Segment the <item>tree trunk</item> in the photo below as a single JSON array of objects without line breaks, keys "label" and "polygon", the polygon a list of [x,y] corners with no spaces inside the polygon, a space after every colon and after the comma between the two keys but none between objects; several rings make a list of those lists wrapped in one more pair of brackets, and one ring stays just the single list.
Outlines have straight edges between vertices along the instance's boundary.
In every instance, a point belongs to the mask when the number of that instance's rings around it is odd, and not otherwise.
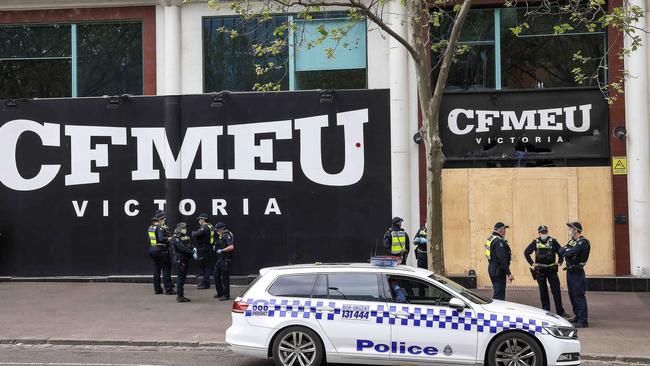
[{"label": "tree trunk", "polygon": [[442,183],[442,170],[445,159],[442,149],[442,143],[439,133],[439,111],[449,71],[463,24],[471,6],[472,0],[464,0],[453,25],[447,48],[444,54],[435,88],[431,86],[429,53],[425,49],[431,45],[424,41],[424,35],[428,30],[428,17],[421,14],[430,12],[427,1],[407,1],[408,11],[411,21],[411,38],[417,52],[414,56],[416,68],[420,106],[422,114],[422,127],[420,132],[424,142],[426,161],[426,183],[427,195],[426,224],[429,243],[428,250],[429,269],[442,275],[446,274],[444,262],[443,228]]}]

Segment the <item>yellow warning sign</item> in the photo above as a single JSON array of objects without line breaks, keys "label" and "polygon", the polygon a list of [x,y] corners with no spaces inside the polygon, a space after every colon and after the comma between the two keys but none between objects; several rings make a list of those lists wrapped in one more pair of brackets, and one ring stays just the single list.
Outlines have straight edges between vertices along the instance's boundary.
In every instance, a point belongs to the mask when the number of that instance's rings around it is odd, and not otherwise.
[{"label": "yellow warning sign", "polygon": [[626,175],[627,173],[627,163],[626,156],[615,156],[613,157],[612,158],[612,164],[613,174],[616,175]]}]

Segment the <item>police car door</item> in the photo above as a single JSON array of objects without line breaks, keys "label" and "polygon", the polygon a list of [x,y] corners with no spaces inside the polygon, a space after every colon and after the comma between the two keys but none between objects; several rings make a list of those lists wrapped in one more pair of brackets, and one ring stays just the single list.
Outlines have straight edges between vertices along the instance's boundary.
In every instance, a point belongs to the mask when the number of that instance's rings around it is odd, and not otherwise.
[{"label": "police car door", "polygon": [[375,273],[330,273],[326,275],[319,275],[317,286],[320,290],[315,289],[314,296],[319,292],[323,293],[319,297],[323,298],[322,303],[317,305],[317,311],[322,312],[322,316],[317,318],[325,333],[340,355],[350,360],[361,358],[370,359],[389,359],[388,345],[390,338],[390,325],[376,316],[378,311],[383,312],[386,305],[384,301],[380,275]]},{"label": "police car door", "polygon": [[386,275],[384,285],[394,300],[394,290],[390,290],[389,280],[396,280],[398,285],[406,295],[407,303],[399,303],[392,299],[388,304],[391,328],[391,358],[397,360],[442,363],[475,363],[477,348],[477,334],[476,327],[471,327],[472,315],[470,308],[460,314],[448,305],[452,295],[431,283],[414,277]]}]

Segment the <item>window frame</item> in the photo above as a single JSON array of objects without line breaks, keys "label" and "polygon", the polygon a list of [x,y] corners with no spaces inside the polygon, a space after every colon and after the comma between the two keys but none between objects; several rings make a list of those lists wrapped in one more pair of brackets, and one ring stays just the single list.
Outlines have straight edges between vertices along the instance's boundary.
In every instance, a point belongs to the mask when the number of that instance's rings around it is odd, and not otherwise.
[{"label": "window frame", "polygon": [[[288,61],[286,65],[286,76],[288,79],[288,87],[285,91],[295,91],[304,89],[297,89],[297,71],[295,65],[295,33],[291,26],[289,28],[287,38],[287,55]],[[205,22],[210,19],[229,18],[234,18],[239,17],[236,15],[201,16],[201,36],[202,86],[202,93],[216,92],[206,88],[206,75],[205,60],[206,56],[205,51],[206,34],[205,29]],[[351,19],[343,12],[335,11],[314,13],[312,22],[332,20]],[[344,70],[365,70],[365,87],[367,90],[369,81],[368,72],[368,23],[364,25],[365,31],[364,35],[365,49],[365,68],[349,69],[341,69]],[[286,16],[288,24],[301,21],[294,18],[299,14],[295,13],[280,14],[282,13],[270,13],[270,17],[282,16]],[[322,69],[313,71],[337,71],[339,70]],[[254,90],[242,90],[242,92],[252,91]]]},{"label": "window frame", "polygon": [[[265,291],[269,295],[274,297],[289,298],[312,298],[314,291],[316,285],[318,281],[318,273],[313,273],[308,272],[304,273],[284,274],[276,277],[268,286]],[[308,297],[302,296],[278,295],[272,294],[271,289],[277,282],[284,278],[293,277],[307,277],[305,276],[314,277],[314,281],[312,285],[311,291]]]},{"label": "window frame", "polygon": [[[404,305],[403,303],[399,303],[394,300],[388,281],[389,277],[398,279],[402,278],[406,280],[425,283],[436,288],[443,293],[447,294],[451,299],[456,298],[466,303],[466,300],[460,297],[449,291],[445,288],[427,279],[422,278],[408,275],[404,274],[397,274],[385,273],[383,277],[384,278],[383,282],[388,298],[387,302],[394,304],[399,304]],[[442,307],[449,307],[449,303],[443,304],[445,303],[432,304],[416,302],[411,302],[408,298],[407,294],[407,305],[433,306]]]},{"label": "window frame", "polygon": [[[41,60],[70,60],[70,96],[62,96],[74,98],[79,97],[78,92],[78,79],[79,75],[78,66],[78,25],[99,24],[111,25],[124,23],[139,24],[141,31],[140,45],[142,61],[142,88],[137,95],[145,95],[145,34],[145,19],[112,19],[102,19],[84,20],[29,22],[19,23],[21,22],[0,23],[0,28],[21,27],[54,26],[70,26],[70,56],[66,57],[4,57],[0,54],[0,62],[16,60],[18,61]],[[94,97],[85,95],[81,97]]]}]

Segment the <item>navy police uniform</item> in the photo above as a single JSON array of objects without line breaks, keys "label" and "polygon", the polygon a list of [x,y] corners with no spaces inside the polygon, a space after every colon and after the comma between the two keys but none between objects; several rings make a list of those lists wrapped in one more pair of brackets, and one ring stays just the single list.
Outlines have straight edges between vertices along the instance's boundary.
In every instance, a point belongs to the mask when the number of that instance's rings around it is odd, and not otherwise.
[{"label": "navy police uniform", "polygon": [[410,250],[410,246],[408,234],[405,231],[401,226],[403,219],[399,217],[394,217],[392,220],[392,226],[385,234],[383,239],[385,248],[387,249],[390,255],[402,257],[402,260],[401,264],[406,264],[406,259]]},{"label": "navy police uniform", "polygon": [[485,249],[485,254],[488,260],[488,271],[493,287],[493,298],[499,300],[505,300],[506,286],[507,276],[511,274],[510,268],[511,258],[511,250],[506,239],[501,236],[497,231],[502,228],[510,228],[501,222],[494,225],[494,231],[490,237],[486,240]]},{"label": "navy police uniform", "polygon": [[[558,267],[562,264],[563,260],[559,254],[561,247],[557,240],[547,235],[549,229],[543,225],[537,229],[540,236],[531,242],[524,251],[524,255],[527,262],[531,265],[533,276],[537,280],[540,293],[540,297],[543,309],[550,311],[550,301],[548,293],[547,281],[550,286],[554,302],[556,313],[562,316],[566,315],[562,303],[560,283],[558,275]],[[535,253],[535,259],[530,258],[532,253]],[[545,239],[541,236],[547,236]]]},{"label": "navy police uniform", "polygon": [[173,286],[171,278],[171,261],[170,246],[171,234],[168,228],[164,223],[166,215],[163,211],[157,210],[153,216],[154,223],[148,229],[149,256],[152,258],[154,266],[153,270],[153,284],[155,294],[160,294],[164,292],[161,286],[161,271],[162,273],[162,279],[164,286],[164,290],[166,294],[170,295],[174,294]]},{"label": "navy police uniform", "polygon": [[223,250],[231,245],[234,245],[234,235],[228,230],[226,228],[224,223],[218,222],[215,227],[218,232],[218,238],[216,246],[217,259],[215,267],[215,286],[217,293],[215,297],[224,300],[230,300],[230,274],[232,265],[233,251],[224,252]]},{"label": "navy police uniform", "polygon": [[191,236],[196,241],[197,257],[199,264],[199,271],[202,277],[201,283],[196,287],[199,289],[206,289],[210,288],[210,282],[214,265],[215,256],[213,247],[215,242],[214,237],[214,229],[212,225],[206,221],[209,219],[208,214],[202,214],[196,219],[204,220],[204,223],[198,230],[192,231]]},{"label": "navy police uniform", "polygon": [[415,254],[417,262],[417,267],[426,269],[428,268],[427,247],[428,242],[426,224],[421,227],[418,231],[415,236],[414,242],[416,245]]},{"label": "navy police uniform", "polygon": [[184,302],[188,302],[191,300],[184,296],[184,286],[188,272],[190,259],[192,258],[193,250],[191,243],[191,239],[187,234],[187,225],[182,222],[177,225],[174,235],[172,237],[172,247],[174,252],[175,262],[177,266],[177,301],[181,303]]},{"label": "navy police uniform", "polygon": [[560,254],[564,257],[566,263],[567,281],[569,295],[575,316],[574,325],[578,327],[588,327],[588,308],[585,294],[586,290],[586,278],[584,268],[589,258],[590,250],[590,242],[582,234],[582,225],[578,222],[571,222],[566,225],[571,229],[577,231],[577,238],[573,238],[560,250]]}]

